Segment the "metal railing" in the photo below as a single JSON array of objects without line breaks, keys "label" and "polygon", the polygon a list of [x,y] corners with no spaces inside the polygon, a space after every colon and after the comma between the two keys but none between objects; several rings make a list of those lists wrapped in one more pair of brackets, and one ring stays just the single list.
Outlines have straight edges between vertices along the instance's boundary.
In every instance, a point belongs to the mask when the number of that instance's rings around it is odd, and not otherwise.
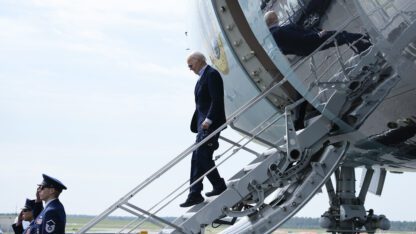
[{"label": "metal railing", "polygon": [[[262,133],[282,118],[285,114],[276,115],[277,113],[270,117],[265,121],[255,127],[252,131],[250,136],[244,136],[237,142],[235,142],[229,147],[221,154],[215,157],[215,161],[217,161],[225,156],[226,156],[221,162],[217,163],[215,167],[213,167],[191,184],[183,189],[184,186],[189,183],[189,179],[173,190],[173,191],[163,198],[151,208],[147,212],[155,215],[165,208],[175,200],[181,195],[188,191],[190,187],[191,187],[203,179],[207,175],[227,161],[238,152],[242,149],[246,148],[247,145],[255,139],[255,137]],[[152,218],[150,215],[149,217],[140,221],[140,223],[130,230],[129,233],[140,227],[140,225],[151,218]],[[154,208],[162,204],[164,203],[160,208],[155,211],[152,211]],[[176,192],[183,188],[179,193]],[[175,193],[176,195],[169,199]],[[266,126],[262,127],[265,122]],[[234,150],[231,149],[237,146]],[[226,155],[227,153],[231,153],[227,156]],[[271,121],[274,117],[276,118]],[[246,141],[242,143],[245,139]]]},{"label": "metal railing", "polygon": [[[127,202],[132,198],[158,178],[164,174],[181,161],[199,147],[204,144],[234,121],[249,109],[262,100],[275,88],[282,86],[287,81],[285,78],[277,82],[272,82],[265,90],[238,109],[234,113],[230,115],[226,122],[201,141],[190,146],[181,153],[175,157],[165,165],[154,173],[133,189],[115,203],[108,208],[102,213],[89,222],[76,233],[85,233],[112,213],[118,209],[122,209],[139,217],[139,214],[132,211],[124,206],[125,205],[130,206],[128,207],[148,216],[145,220],[151,218],[170,226],[180,231],[181,231],[179,227],[167,221],[157,217],[154,214],[158,212],[172,201],[181,195],[184,191],[169,201],[161,208],[155,212],[151,213],[140,208],[138,209],[133,205]],[[177,191],[176,189],[149,210],[152,210]],[[250,141],[267,129],[271,124],[269,126],[258,133],[252,136]],[[246,146],[249,142],[248,142],[238,147],[241,149]],[[210,171],[203,175],[204,176],[216,168],[212,168]],[[238,150],[228,157],[225,160],[235,154]],[[190,181],[189,180],[180,186],[181,187]],[[223,163],[222,161],[217,167]],[[193,185],[192,183],[187,189]],[[242,141],[240,140],[237,144],[238,144]],[[262,124],[267,121],[266,119]],[[198,181],[202,179],[202,176]]]},{"label": "metal railing", "polygon": [[[365,35],[348,45],[347,48],[341,49],[334,38],[349,26],[356,21],[360,19],[360,14],[354,14],[346,20],[340,26],[335,29],[336,33],[330,37],[309,55],[296,62],[287,70],[284,73],[288,80],[295,79],[296,75],[296,71],[306,64],[309,63],[310,72],[304,76],[302,80],[298,80],[302,83],[303,87],[298,87],[296,88],[310,103],[321,104],[326,102],[330,95],[326,93],[320,98],[323,98],[316,103],[319,94],[322,90],[316,89],[318,90],[313,91],[319,84],[328,83],[333,83],[337,74],[342,73],[344,80],[334,82],[339,82],[348,81],[349,76],[348,74],[357,64],[348,65],[348,64],[354,56],[351,56],[346,59],[343,58],[357,42],[365,37]],[[320,59],[320,64],[315,63],[318,59],[316,58],[322,48],[332,41],[334,41],[335,45],[333,50],[329,50],[324,59]],[[329,64],[328,63],[328,59],[335,57]],[[348,7],[342,4],[340,6]],[[339,64],[339,67],[334,65]],[[333,69],[338,68],[340,69]]]}]

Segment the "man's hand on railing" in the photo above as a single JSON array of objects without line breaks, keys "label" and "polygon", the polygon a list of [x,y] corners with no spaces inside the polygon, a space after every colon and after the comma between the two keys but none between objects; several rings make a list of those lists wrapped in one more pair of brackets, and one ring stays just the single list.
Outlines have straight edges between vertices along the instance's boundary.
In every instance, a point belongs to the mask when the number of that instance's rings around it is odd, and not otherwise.
[{"label": "man's hand on railing", "polygon": [[208,129],[210,125],[207,121],[204,121],[202,124],[202,129]]}]

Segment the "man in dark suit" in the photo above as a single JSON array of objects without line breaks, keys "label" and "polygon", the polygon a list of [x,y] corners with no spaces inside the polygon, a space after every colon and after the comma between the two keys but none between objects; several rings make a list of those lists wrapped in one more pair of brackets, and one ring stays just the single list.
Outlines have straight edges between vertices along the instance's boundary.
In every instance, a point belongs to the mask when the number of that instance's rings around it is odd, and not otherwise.
[{"label": "man in dark suit", "polygon": [[[200,77],[195,87],[195,98],[196,108],[191,121],[191,131],[197,133],[196,142],[198,143],[226,122],[224,106],[224,97],[223,82],[220,73],[206,63],[205,56],[198,52],[194,52],[187,58],[188,68]],[[214,151],[219,147],[218,139],[220,134],[218,133],[204,144],[194,151],[192,156],[190,180],[191,184],[212,168],[216,166],[212,158]],[[221,194],[226,189],[226,185],[224,179],[220,177],[218,170],[215,169],[206,175],[213,187],[212,191],[205,194],[207,197]],[[188,207],[197,204],[202,203],[204,199],[201,194],[203,187],[202,179],[190,188],[190,192],[186,201],[179,206],[184,207]]]},{"label": "man in dark suit", "polygon": [[[291,23],[283,26],[279,26],[278,17],[274,11],[268,11],[264,16],[266,23],[276,42],[283,54],[292,54],[300,56],[308,56],[320,46],[325,43],[327,43],[320,50],[324,50],[335,46],[334,41],[325,42],[328,39],[337,32],[335,31],[330,31],[322,30],[318,32],[311,29],[305,29],[297,25]],[[343,31],[338,34],[334,38],[338,45],[351,44],[355,42],[353,46],[354,51],[357,55],[368,49],[372,45],[369,41],[369,37],[362,34]]]},{"label": "man in dark suit", "polygon": [[60,234],[65,233],[66,215],[64,207],[58,198],[62,191],[62,190],[67,189],[60,181],[54,178],[47,175],[43,174],[43,180],[38,188],[40,199],[45,202],[45,207],[43,210],[29,226],[25,231],[24,234],[33,234],[37,233],[44,234],[51,233],[56,234]]}]

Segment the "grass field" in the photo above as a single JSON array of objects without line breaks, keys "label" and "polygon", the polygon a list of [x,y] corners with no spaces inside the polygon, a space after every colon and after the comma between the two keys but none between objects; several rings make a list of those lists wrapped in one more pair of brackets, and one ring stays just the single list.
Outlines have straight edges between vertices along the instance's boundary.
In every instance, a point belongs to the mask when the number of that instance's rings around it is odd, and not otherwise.
[{"label": "grass field", "polygon": [[[113,233],[132,221],[134,218],[122,217],[111,217],[104,220],[97,225],[97,227],[91,230],[92,232],[109,233]],[[82,227],[90,220],[94,217],[88,216],[68,216],[67,219],[66,229],[66,233],[73,233],[77,231]],[[0,215],[0,227],[4,234],[13,233],[11,226],[14,222],[16,215]],[[149,222],[145,222],[140,228],[142,230],[146,230],[150,232],[159,230],[159,227]]]},{"label": "grass field", "polygon": [[[131,222],[134,218],[124,217],[111,217],[104,220],[97,225],[94,229],[90,230],[91,232],[100,233],[114,233],[127,224]],[[89,221],[94,217],[90,216],[79,216],[69,215],[67,218],[66,233],[74,233],[77,231]],[[297,234],[323,234],[328,233],[322,229],[291,229],[283,228],[285,229],[280,229],[274,232],[276,234],[286,234],[290,233]],[[14,221],[16,215],[0,215],[0,228],[4,234],[13,234],[13,230],[11,229],[11,225]],[[146,222],[138,228],[140,229],[136,229],[136,233],[140,233],[140,231],[146,231],[150,234],[157,233],[160,229],[160,227],[150,222]],[[222,230],[228,226],[222,226],[217,228],[208,227],[205,233],[210,234],[218,233]],[[376,233],[397,234],[416,234],[415,232],[384,231],[379,231]]]}]

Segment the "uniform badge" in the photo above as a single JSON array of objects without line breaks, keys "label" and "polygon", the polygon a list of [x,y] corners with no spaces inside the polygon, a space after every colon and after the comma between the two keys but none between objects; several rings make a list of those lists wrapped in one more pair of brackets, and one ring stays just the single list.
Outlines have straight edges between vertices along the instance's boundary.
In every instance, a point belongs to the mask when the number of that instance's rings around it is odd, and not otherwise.
[{"label": "uniform badge", "polygon": [[36,220],[36,224],[40,225],[41,223],[42,225],[42,218],[40,218]]},{"label": "uniform badge", "polygon": [[46,222],[46,224],[45,228],[46,232],[50,233],[54,231],[55,229],[55,222],[52,220],[50,220]]}]

